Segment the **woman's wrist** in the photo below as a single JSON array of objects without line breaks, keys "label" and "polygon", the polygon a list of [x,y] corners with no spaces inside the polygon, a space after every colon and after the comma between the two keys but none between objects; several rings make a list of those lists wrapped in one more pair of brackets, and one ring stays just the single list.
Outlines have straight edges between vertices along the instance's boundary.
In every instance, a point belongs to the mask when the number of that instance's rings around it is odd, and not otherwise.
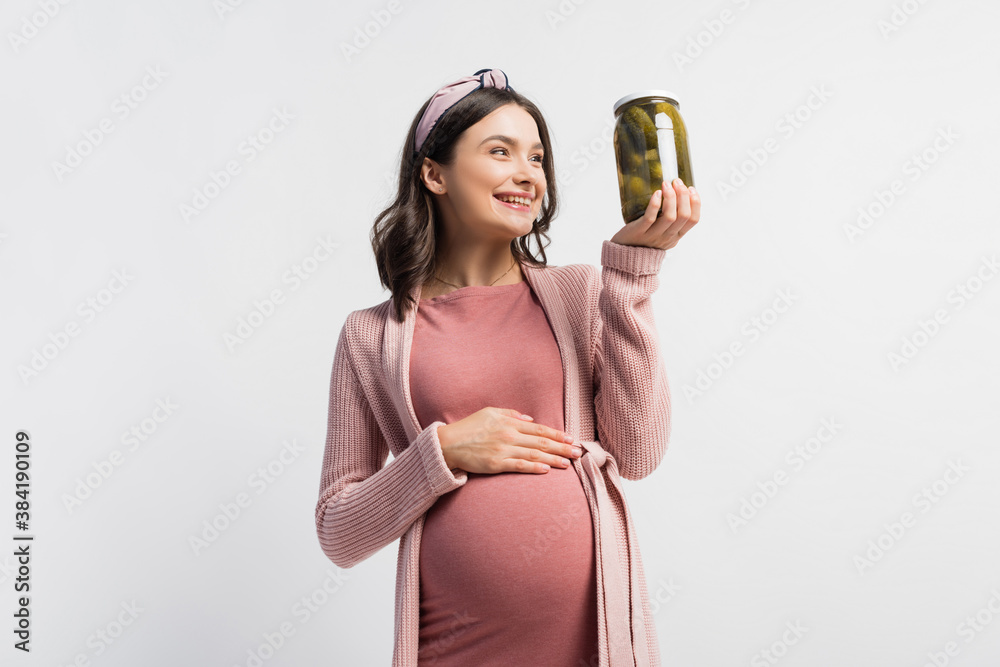
[{"label": "woman's wrist", "polygon": [[446,463],[451,470],[452,466],[447,454],[450,441],[448,433],[448,424],[446,424],[437,428],[438,439],[440,443],[442,454]]}]

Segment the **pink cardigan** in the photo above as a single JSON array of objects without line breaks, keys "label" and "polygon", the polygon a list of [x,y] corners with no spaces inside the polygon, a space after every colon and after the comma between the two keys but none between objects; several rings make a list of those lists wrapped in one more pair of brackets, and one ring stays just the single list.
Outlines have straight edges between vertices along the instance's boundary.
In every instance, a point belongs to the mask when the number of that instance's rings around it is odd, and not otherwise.
[{"label": "pink cardigan", "polygon": [[[521,268],[530,287],[537,295],[555,334],[564,370],[565,428],[586,451],[571,463],[583,482],[593,520],[596,549],[600,667],[660,666],[660,655],[637,538],[619,478],[638,480],[652,473],[663,459],[670,437],[670,396],[650,300],[666,250],[603,241],[600,268],[587,264]],[[445,423],[437,420],[421,430],[409,394],[408,367],[415,317],[411,309],[401,323],[395,316],[391,299],[348,315],[336,345],[331,378],[328,427],[315,520],[321,549],[334,564],[349,569],[399,538],[392,667],[416,667],[419,629],[419,554],[424,515],[437,498],[465,484],[468,473],[447,468],[436,430]],[[420,285],[410,293],[419,300]],[[390,450],[395,458],[385,466]]]}]

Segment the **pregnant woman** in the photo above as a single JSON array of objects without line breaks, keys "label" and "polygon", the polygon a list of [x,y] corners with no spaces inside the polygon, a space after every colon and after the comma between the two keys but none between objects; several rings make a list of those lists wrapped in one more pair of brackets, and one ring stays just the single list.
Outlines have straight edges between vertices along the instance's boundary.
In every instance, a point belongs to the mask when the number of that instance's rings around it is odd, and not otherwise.
[{"label": "pregnant woman", "polygon": [[[438,665],[659,666],[659,651],[638,544],[620,480],[645,478],[659,466],[670,438],[670,394],[650,301],[665,254],[700,219],[700,197],[681,182],[667,183],[651,198],[645,214],[602,243],[601,269],[589,264],[547,265],[543,242],[557,208],[556,180],[547,125],[535,104],[512,89],[501,69],[485,69],[440,88],[420,109],[407,132],[396,199],[376,218],[371,239],[382,284],[392,292],[391,299],[348,315],[336,345],[331,379],[328,429],[315,518],[320,545],[331,562],[349,569],[399,538],[393,666]],[[528,248],[534,238],[540,259]]]}]

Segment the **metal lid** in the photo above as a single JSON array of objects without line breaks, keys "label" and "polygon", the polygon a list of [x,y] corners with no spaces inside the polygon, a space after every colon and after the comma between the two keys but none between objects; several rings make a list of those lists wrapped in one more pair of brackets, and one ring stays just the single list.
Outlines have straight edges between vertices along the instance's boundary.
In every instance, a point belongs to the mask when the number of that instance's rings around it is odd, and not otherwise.
[{"label": "metal lid", "polygon": [[631,102],[644,97],[661,97],[666,99],[679,109],[679,103],[675,94],[669,91],[660,89],[651,89],[649,90],[644,90],[629,94],[619,99],[614,105],[614,109],[613,113],[617,114],[620,107],[627,103]]}]

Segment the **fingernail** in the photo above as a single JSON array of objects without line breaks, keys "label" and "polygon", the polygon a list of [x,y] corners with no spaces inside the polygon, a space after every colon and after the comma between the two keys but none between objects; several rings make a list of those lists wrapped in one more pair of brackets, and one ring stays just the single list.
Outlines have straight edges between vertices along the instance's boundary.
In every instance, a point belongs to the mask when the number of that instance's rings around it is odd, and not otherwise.
[{"label": "fingernail", "polygon": [[661,190],[657,190],[654,194],[654,198],[658,199],[662,198],[662,192]]},{"label": "fingernail", "polygon": [[697,192],[694,186],[690,186],[688,189],[691,194],[697,194]]},{"label": "fingernail", "polygon": [[566,443],[570,443],[570,445],[573,441],[573,437],[567,434],[564,434],[563,438]]},{"label": "fingernail", "polygon": [[577,447],[573,449],[574,455],[578,457],[583,455],[583,451],[582,449]]}]

